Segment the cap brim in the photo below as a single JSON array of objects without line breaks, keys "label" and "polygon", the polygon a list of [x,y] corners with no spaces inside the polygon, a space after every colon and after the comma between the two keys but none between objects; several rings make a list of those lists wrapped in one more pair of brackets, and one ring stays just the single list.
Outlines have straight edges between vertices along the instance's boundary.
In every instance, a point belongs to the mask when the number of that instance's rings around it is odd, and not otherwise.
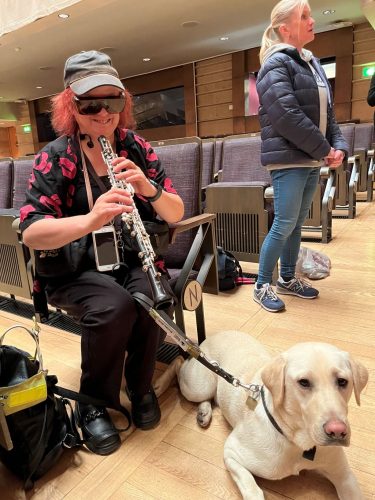
[{"label": "cap brim", "polygon": [[110,86],[114,86],[122,90],[125,90],[125,88],[119,79],[114,76],[106,74],[97,74],[75,81],[69,86],[76,95],[82,95],[97,87],[106,85]]}]

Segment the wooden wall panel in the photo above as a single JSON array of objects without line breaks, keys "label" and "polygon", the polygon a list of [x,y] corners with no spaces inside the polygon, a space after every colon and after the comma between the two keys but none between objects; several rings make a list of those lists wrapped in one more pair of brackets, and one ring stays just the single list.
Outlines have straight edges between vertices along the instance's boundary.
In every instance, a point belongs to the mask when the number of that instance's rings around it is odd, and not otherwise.
[{"label": "wooden wall panel", "polygon": [[[191,136],[195,136],[198,134],[197,123],[197,109],[196,104],[195,81],[195,72],[194,63],[184,65],[183,79],[184,83],[185,116],[185,136],[189,137]],[[177,134],[179,130],[175,129],[175,134]],[[184,137],[180,135],[176,136],[173,137]],[[160,139],[161,137],[156,138]]]},{"label": "wooden wall panel", "polygon": [[31,122],[28,104],[25,103],[20,106],[21,112],[20,118],[18,121],[16,127],[17,143],[19,156],[24,156],[30,154],[34,154],[36,151],[32,133],[25,133],[23,129],[23,125],[31,124]]},{"label": "wooden wall panel", "polygon": [[369,34],[367,30],[371,27],[370,23],[362,23],[362,24],[355,26],[354,33],[354,43],[357,42],[366,41],[368,38]]},{"label": "wooden wall panel", "polygon": [[212,58],[206,61],[200,61],[195,64],[196,86],[197,112],[198,134],[202,137],[206,137],[233,134],[233,106],[232,77],[233,73],[232,64],[232,55],[226,55],[216,58]]},{"label": "wooden wall panel", "polygon": [[224,70],[216,72],[216,71],[211,74],[207,74],[200,76],[196,76],[196,84],[198,90],[199,86],[205,84],[211,84],[219,82],[221,82],[224,80],[230,81],[232,77],[232,71],[233,70],[229,69],[228,70]]},{"label": "wooden wall panel", "polygon": [[363,66],[371,64],[375,64],[375,31],[369,23],[364,23],[359,25],[354,26],[353,55],[353,71],[352,92],[351,115],[351,119],[358,119],[362,122],[371,122],[373,119],[374,109],[367,104],[367,97],[370,84],[370,78],[365,78],[362,74]]},{"label": "wooden wall panel", "polygon": [[232,58],[233,72],[232,80],[233,96],[233,130],[234,134],[246,133],[245,114],[245,103],[244,82],[247,75],[245,69],[245,55],[244,50],[233,54]]},{"label": "wooden wall panel", "polygon": [[[259,122],[257,116],[244,117],[244,80],[249,72],[256,73],[259,69],[259,46],[250,49],[156,72],[125,79],[124,82],[132,94],[140,94],[184,85],[186,126],[167,127],[142,131],[142,135],[150,140],[166,139],[176,137],[199,135],[203,137],[225,135],[259,131]],[[362,79],[362,65],[375,61],[375,34],[369,22],[353,27],[349,27],[317,34],[315,40],[308,46],[318,58],[336,57],[335,110],[338,121],[346,121],[352,118],[368,121],[372,118],[372,111],[365,102],[369,80]],[[38,107],[43,111],[47,109],[49,100],[39,101]],[[24,144],[23,149],[28,148],[28,144]],[[22,132],[18,129],[17,136]],[[33,124],[32,112],[30,118]]]},{"label": "wooden wall panel", "polygon": [[374,60],[374,55],[375,51],[371,51],[369,50],[367,51],[359,52],[353,54],[353,66],[364,66],[369,64],[373,62]]},{"label": "wooden wall panel", "polygon": [[224,90],[232,90],[232,82],[229,78],[228,80],[222,81],[216,81],[213,83],[201,84],[196,86],[196,92],[197,96],[211,92],[214,93]]},{"label": "wooden wall panel", "polygon": [[199,121],[208,121],[220,119],[225,118],[232,118],[232,104],[219,104],[221,105],[216,105],[200,107],[199,106],[198,111]]},{"label": "wooden wall panel", "polygon": [[140,94],[168,88],[178,87],[184,84],[184,67],[180,66],[176,67],[154,72],[121,80],[132,94]]},{"label": "wooden wall panel", "polygon": [[356,117],[360,117],[361,122],[371,122],[373,121],[374,113],[374,108],[370,107],[367,103],[366,100],[360,100],[356,101],[352,101],[352,115],[353,119],[356,119]]},{"label": "wooden wall panel", "polygon": [[187,135],[186,133],[186,129],[185,125],[178,125],[174,126],[161,127],[150,129],[145,129],[138,132],[143,137],[148,141],[153,141],[165,139],[165,140],[169,139],[180,138],[188,136],[192,136],[196,135],[195,133]]},{"label": "wooden wall panel", "polygon": [[232,61],[232,54],[225,54],[223,55],[203,60],[197,62],[197,66],[196,70],[199,71],[203,68],[210,66],[214,66],[218,64],[226,65],[224,64]]},{"label": "wooden wall panel", "polygon": [[367,101],[367,98],[371,79],[367,78],[365,79],[361,79],[357,81],[353,81],[353,90],[352,101],[361,100]]},{"label": "wooden wall panel", "polygon": [[199,137],[217,137],[222,136],[229,135],[233,134],[233,119],[224,119],[222,120],[216,120],[204,122],[199,122]]},{"label": "wooden wall panel", "polygon": [[226,103],[232,103],[232,89],[227,90],[222,90],[224,91],[219,90],[213,93],[199,94],[197,96],[197,106],[199,107],[204,106],[221,104]]},{"label": "wooden wall panel", "polygon": [[359,52],[369,52],[373,53],[375,50],[375,36],[371,37],[373,38],[366,38],[365,40],[357,41],[354,40],[354,53]]},{"label": "wooden wall panel", "polygon": [[210,64],[197,66],[196,73],[197,78],[206,75],[210,75],[224,71],[231,71],[232,69],[232,65],[231,56],[228,56],[226,59],[219,62],[215,62]]},{"label": "wooden wall panel", "polygon": [[3,157],[7,157],[12,156],[11,153],[9,141],[9,135],[8,128],[4,127],[0,127],[0,158]]}]

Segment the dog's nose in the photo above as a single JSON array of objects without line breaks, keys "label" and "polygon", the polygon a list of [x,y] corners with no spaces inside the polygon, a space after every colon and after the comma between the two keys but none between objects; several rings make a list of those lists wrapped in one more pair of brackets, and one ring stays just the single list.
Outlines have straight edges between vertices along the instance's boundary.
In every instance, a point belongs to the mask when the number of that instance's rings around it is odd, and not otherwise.
[{"label": "dog's nose", "polygon": [[345,423],[341,421],[337,420],[330,420],[324,424],[323,428],[327,436],[328,436],[333,439],[340,440],[342,440],[346,438],[347,434],[347,427]]}]

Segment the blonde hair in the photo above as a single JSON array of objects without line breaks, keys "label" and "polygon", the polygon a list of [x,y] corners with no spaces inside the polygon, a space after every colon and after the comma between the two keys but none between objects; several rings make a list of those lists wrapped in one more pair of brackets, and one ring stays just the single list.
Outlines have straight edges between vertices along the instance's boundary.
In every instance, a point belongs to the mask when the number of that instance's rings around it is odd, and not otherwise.
[{"label": "blonde hair", "polygon": [[283,42],[279,32],[279,26],[288,22],[293,11],[298,8],[302,11],[307,5],[309,8],[309,4],[308,0],[282,0],[276,4],[271,13],[270,18],[271,23],[266,29],[263,35],[259,54],[260,62],[262,65],[266,51],[272,46]]}]

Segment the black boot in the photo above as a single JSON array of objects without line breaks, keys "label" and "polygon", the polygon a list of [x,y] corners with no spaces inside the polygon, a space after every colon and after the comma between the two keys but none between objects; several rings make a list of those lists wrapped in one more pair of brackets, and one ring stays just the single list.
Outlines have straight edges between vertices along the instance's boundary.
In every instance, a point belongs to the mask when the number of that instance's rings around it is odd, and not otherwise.
[{"label": "black boot", "polygon": [[93,452],[100,455],[109,455],[118,449],[122,443],[118,432],[113,424],[110,416],[104,407],[97,407],[93,405],[86,405],[81,403],[77,403],[75,411],[78,423],[81,428],[83,438],[87,447]]},{"label": "black boot", "polygon": [[132,418],[135,426],[143,430],[148,430],[154,428],[159,423],[161,416],[160,408],[158,402],[158,400],[153,389],[152,389],[145,394],[138,395],[128,390],[127,392],[132,404]]}]

